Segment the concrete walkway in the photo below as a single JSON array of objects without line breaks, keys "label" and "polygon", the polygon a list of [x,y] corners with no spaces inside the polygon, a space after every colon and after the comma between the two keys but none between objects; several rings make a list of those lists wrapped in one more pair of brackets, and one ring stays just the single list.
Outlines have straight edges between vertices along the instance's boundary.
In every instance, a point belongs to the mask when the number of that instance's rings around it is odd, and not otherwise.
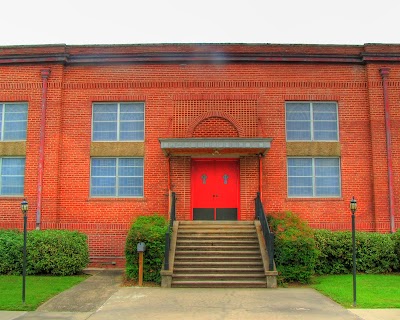
[{"label": "concrete walkway", "polygon": [[113,270],[96,271],[89,279],[57,296],[47,302],[34,312],[14,312],[0,311],[0,320],[24,319],[33,320],[51,319],[56,320],[60,319],[77,320],[89,319],[93,320],[114,319],[121,320],[138,319],[142,320],[171,319],[216,319],[220,320],[241,319],[335,319],[396,320],[400,319],[400,309],[372,310],[359,309],[347,310],[314,290],[306,288],[250,289],[188,289],[184,288],[166,289],[155,287],[119,287],[122,280],[122,272]]}]

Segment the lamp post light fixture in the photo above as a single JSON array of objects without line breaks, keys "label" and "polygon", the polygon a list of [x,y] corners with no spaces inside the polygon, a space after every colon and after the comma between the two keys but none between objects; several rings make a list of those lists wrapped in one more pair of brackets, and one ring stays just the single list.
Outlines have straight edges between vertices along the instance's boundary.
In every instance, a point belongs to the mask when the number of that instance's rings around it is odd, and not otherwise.
[{"label": "lamp post light fixture", "polygon": [[27,220],[28,202],[24,199],[21,203],[21,210],[23,214],[24,224],[24,233],[23,252],[23,274],[22,293],[22,301],[25,305],[25,297],[26,277],[26,268],[27,262],[26,253],[27,233]]},{"label": "lamp post light fixture", "polygon": [[352,239],[353,259],[353,307],[356,307],[356,253],[355,232],[355,213],[357,209],[357,202],[353,195],[353,197],[350,202],[350,208],[352,215]]}]

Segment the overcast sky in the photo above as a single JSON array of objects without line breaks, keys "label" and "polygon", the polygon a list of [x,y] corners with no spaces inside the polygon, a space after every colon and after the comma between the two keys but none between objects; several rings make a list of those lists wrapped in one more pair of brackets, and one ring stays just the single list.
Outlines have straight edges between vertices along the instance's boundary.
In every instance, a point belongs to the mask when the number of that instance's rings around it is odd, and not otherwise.
[{"label": "overcast sky", "polygon": [[305,44],[333,44],[400,43],[400,0],[263,0],[129,0],[3,0],[0,6],[0,45],[53,44],[124,44],[147,43],[282,43]]}]

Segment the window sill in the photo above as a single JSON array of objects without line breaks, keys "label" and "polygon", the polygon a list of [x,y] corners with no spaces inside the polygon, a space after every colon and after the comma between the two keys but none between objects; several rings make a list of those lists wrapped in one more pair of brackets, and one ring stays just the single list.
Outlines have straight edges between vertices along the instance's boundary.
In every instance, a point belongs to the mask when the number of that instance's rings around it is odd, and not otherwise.
[{"label": "window sill", "polygon": [[89,197],[87,201],[90,202],[115,202],[122,201],[127,202],[125,201],[132,202],[130,201],[139,202],[145,202],[148,200],[144,197],[102,197],[97,198],[95,197]]},{"label": "window sill", "polygon": [[293,201],[329,201],[343,201],[345,200],[341,197],[334,197],[330,198],[322,197],[318,197],[304,198],[301,197],[297,198],[286,198],[286,201],[292,202]]},{"label": "window sill", "polygon": [[14,200],[20,198],[20,199],[25,197],[23,196],[25,195],[20,194],[22,195],[0,195],[0,200]]}]

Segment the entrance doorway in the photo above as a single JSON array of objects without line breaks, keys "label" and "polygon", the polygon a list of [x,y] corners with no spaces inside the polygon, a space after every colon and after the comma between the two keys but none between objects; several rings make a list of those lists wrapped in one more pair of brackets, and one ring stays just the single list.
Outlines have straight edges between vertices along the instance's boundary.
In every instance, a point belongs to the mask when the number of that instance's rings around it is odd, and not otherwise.
[{"label": "entrance doorway", "polygon": [[239,214],[239,163],[238,159],[192,159],[192,172],[191,176],[192,182],[192,208],[193,220],[238,220]]}]

